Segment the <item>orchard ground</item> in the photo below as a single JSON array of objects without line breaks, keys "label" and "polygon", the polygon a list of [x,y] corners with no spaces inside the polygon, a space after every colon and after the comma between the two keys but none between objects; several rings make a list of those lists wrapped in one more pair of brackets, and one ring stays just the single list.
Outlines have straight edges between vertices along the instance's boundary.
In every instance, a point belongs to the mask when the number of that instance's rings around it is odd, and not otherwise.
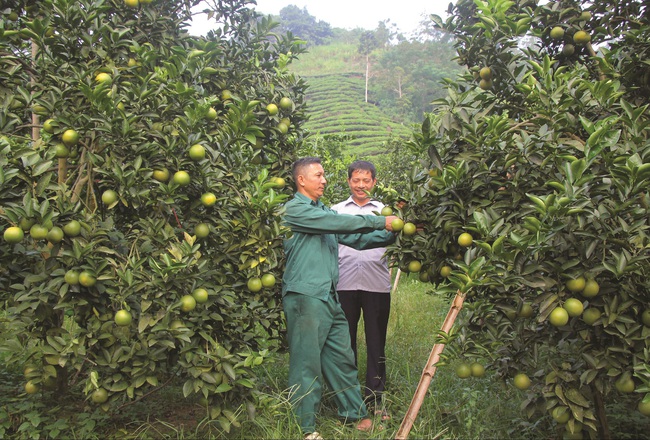
[{"label": "orchard ground", "polygon": [[[201,438],[230,439],[299,437],[299,429],[292,416],[287,396],[288,353],[279,353],[256,369],[260,382],[261,402],[254,419],[245,418],[240,427],[225,431],[209,415],[197,397],[182,399],[182,381],[173,382],[137,402],[130,401],[118,412],[106,413],[87,402],[72,400],[65,396],[56,396],[49,392],[26,395],[23,388],[24,383],[22,365],[4,363],[0,369],[0,407],[10,415],[3,423],[24,425],[27,432],[30,424],[39,423],[20,402],[24,399],[53,409],[62,427],[59,437],[68,437],[76,433],[84,438],[130,437],[135,438]],[[456,357],[450,345],[443,353],[443,364],[437,370],[410,434],[410,438],[550,438],[563,436],[550,416],[531,422],[527,421],[519,408],[526,395],[508,382],[498,380],[485,360],[471,359],[486,367],[485,377],[458,378],[455,371],[457,365],[468,360]],[[388,367],[388,389],[386,393],[386,407],[392,416],[391,420],[382,422],[383,430],[369,435],[341,425],[337,419],[334,401],[327,394],[318,421],[318,429],[327,438],[393,438],[408,408],[439,329],[449,309],[450,298],[433,292],[431,284],[419,282],[415,275],[403,275],[393,295],[387,347]],[[650,428],[650,420],[632,409],[634,397],[623,396],[606,406],[615,438],[646,438]],[[364,337],[359,337],[360,377],[364,377],[365,352]]]}]

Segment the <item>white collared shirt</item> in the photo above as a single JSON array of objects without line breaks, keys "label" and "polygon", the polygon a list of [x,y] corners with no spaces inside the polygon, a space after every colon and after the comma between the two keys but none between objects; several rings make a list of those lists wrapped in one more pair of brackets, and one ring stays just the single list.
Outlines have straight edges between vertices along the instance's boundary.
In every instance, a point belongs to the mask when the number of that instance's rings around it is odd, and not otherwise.
[{"label": "white collared shirt", "polygon": [[[391,292],[391,283],[387,263],[384,257],[385,248],[368,249],[360,251],[344,245],[339,245],[339,281],[337,285],[337,290],[361,290],[373,292]],[[361,214],[372,215],[376,212],[380,212],[385,205],[375,200],[371,200],[361,207],[350,197],[346,200],[331,207],[339,213],[355,215]]]}]

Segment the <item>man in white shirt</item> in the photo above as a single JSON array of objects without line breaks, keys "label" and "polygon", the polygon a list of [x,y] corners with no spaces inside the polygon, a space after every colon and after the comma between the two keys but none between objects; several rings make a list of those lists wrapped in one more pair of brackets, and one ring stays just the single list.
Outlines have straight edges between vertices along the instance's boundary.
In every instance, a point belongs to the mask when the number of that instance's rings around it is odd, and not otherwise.
[{"label": "man in white shirt", "polygon": [[[364,325],[367,350],[367,362],[365,388],[365,399],[370,411],[375,406],[375,414],[381,414],[384,421],[389,418],[382,405],[382,397],[386,383],[386,367],[385,348],[387,328],[390,310],[390,295],[391,285],[389,269],[384,257],[385,247],[360,251],[343,245],[339,245],[339,281],[337,287],[340,303],[348,321],[352,348],[358,366],[357,347],[357,331],[360,318],[363,312]],[[369,161],[356,161],[348,166],[348,183],[351,195],[348,199],[331,207],[337,212],[347,214],[371,214],[380,212],[385,205],[373,199],[369,195],[376,183],[376,167]]]}]

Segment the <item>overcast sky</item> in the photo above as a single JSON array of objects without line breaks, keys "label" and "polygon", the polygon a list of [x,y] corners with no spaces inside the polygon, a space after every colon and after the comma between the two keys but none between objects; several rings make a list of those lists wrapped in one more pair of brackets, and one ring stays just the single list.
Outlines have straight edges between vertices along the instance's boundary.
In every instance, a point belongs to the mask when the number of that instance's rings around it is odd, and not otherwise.
[{"label": "overcast sky", "polygon": [[[436,14],[445,18],[450,0],[399,0],[395,1],[383,0],[257,0],[257,11],[264,14],[278,15],[280,10],[288,5],[294,5],[300,8],[306,8],[309,14],[320,20],[327,22],[333,27],[349,29],[359,28],[374,30],[380,22],[390,18],[390,23],[394,23],[403,33],[408,34],[416,28],[421,20],[431,14]],[[191,32],[197,34],[206,33],[208,28],[203,20],[196,17]]]}]

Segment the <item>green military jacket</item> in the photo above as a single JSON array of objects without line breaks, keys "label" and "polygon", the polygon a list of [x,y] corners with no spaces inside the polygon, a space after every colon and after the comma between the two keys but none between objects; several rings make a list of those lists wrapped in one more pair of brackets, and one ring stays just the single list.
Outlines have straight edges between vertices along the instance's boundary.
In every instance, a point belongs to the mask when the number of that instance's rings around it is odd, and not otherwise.
[{"label": "green military jacket", "polygon": [[360,250],[386,246],[394,242],[395,235],[385,229],[385,220],[384,216],[366,215],[352,215],[340,214],[332,210],[319,201],[314,201],[300,193],[296,193],[293,199],[286,203],[283,223],[291,229],[291,236],[284,241],[284,247],[286,258],[286,266],[282,282],[282,292],[283,296],[288,292],[294,292],[326,300],[328,296],[336,287],[339,278],[338,255],[338,243]]}]

